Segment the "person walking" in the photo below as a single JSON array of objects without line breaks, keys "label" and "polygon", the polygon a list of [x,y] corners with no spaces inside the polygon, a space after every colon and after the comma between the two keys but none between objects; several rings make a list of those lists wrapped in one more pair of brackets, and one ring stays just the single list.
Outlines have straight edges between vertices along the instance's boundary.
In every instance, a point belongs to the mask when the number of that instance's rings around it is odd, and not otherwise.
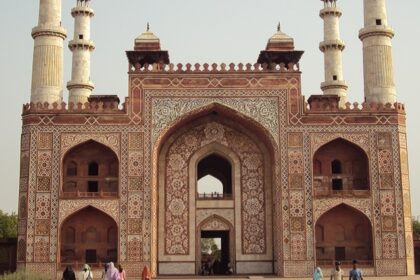
[{"label": "person walking", "polygon": [[108,263],[105,263],[104,266],[104,271],[102,273],[101,279],[104,280],[106,280],[106,275],[108,267]]},{"label": "person walking", "polygon": [[86,263],[83,267],[80,280],[93,280],[93,274],[89,265],[87,264]]},{"label": "person walking", "polygon": [[108,265],[107,271],[105,277],[106,280],[120,280],[120,278],[119,273],[117,267],[116,269],[113,262],[109,262]]},{"label": "person walking", "polygon": [[118,264],[118,268],[120,280],[127,280],[126,278],[126,274],[121,264]]},{"label": "person walking", "polygon": [[72,266],[68,265],[70,266],[67,266],[63,273],[62,280],[76,280],[76,277],[74,272]]},{"label": "person walking", "polygon": [[362,271],[361,269],[357,268],[357,260],[353,260],[353,269],[350,271],[349,276],[349,280],[363,280],[363,276]]},{"label": "person walking", "polygon": [[343,280],[344,274],[340,266],[341,264],[341,262],[340,261],[336,261],[335,264],[335,268],[332,270],[330,280]]},{"label": "person walking", "polygon": [[323,275],[322,271],[320,267],[316,267],[313,275],[313,280],[321,280],[323,279]]}]

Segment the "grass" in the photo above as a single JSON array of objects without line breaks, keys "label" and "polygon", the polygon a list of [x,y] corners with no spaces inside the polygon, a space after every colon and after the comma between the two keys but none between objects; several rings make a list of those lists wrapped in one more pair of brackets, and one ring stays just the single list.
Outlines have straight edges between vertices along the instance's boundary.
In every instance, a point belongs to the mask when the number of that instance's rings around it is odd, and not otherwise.
[{"label": "grass", "polygon": [[23,271],[19,271],[11,274],[8,274],[0,275],[0,280],[49,280],[49,277],[42,275],[30,272]]}]

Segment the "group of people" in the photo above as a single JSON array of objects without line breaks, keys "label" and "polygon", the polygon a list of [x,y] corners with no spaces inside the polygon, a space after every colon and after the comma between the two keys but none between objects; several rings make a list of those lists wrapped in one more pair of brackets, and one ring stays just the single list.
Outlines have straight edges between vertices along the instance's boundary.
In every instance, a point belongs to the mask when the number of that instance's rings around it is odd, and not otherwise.
[{"label": "group of people", "polygon": [[[106,264],[105,263],[104,270],[100,279],[103,280],[126,280],[126,275],[124,270],[120,264],[116,269],[113,262],[110,262]],[[93,274],[89,265],[85,264],[82,269],[82,271],[80,274],[80,280],[93,280]],[[62,280],[76,280],[76,275],[71,266],[67,266],[63,273],[63,275]]]},{"label": "group of people", "polygon": [[[341,264],[338,260],[335,263],[335,268],[331,271],[330,280],[344,280],[345,275],[344,274],[343,270],[341,268]],[[353,268],[350,270],[349,275],[349,280],[363,280],[363,277],[362,270],[357,267],[357,260],[353,260]],[[316,267],[313,276],[313,280],[323,280],[323,275],[322,271],[320,267]]]}]

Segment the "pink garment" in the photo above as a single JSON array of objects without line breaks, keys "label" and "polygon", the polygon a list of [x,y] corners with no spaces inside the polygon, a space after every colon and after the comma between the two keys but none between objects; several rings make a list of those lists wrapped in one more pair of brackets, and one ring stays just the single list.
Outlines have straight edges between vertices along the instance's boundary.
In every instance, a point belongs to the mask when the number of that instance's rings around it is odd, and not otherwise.
[{"label": "pink garment", "polygon": [[118,269],[116,268],[115,267],[113,262],[110,262],[108,265],[107,271],[105,277],[106,280],[120,280],[120,277]]},{"label": "pink garment", "polygon": [[123,271],[119,273],[120,280],[126,280],[126,275],[124,269]]}]

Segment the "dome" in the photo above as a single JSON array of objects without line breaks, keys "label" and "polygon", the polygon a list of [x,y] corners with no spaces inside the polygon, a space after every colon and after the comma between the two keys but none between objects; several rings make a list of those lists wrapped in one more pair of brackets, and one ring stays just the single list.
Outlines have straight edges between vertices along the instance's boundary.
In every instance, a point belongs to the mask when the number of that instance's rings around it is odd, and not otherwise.
[{"label": "dome", "polygon": [[137,50],[160,51],[161,50],[160,43],[160,39],[150,31],[150,27],[148,23],[147,26],[147,30],[135,39],[135,44],[134,49]]},{"label": "dome", "polygon": [[279,23],[277,30],[277,31],[268,41],[266,49],[268,51],[294,50],[294,39],[285,33],[281,31],[281,28]]}]

